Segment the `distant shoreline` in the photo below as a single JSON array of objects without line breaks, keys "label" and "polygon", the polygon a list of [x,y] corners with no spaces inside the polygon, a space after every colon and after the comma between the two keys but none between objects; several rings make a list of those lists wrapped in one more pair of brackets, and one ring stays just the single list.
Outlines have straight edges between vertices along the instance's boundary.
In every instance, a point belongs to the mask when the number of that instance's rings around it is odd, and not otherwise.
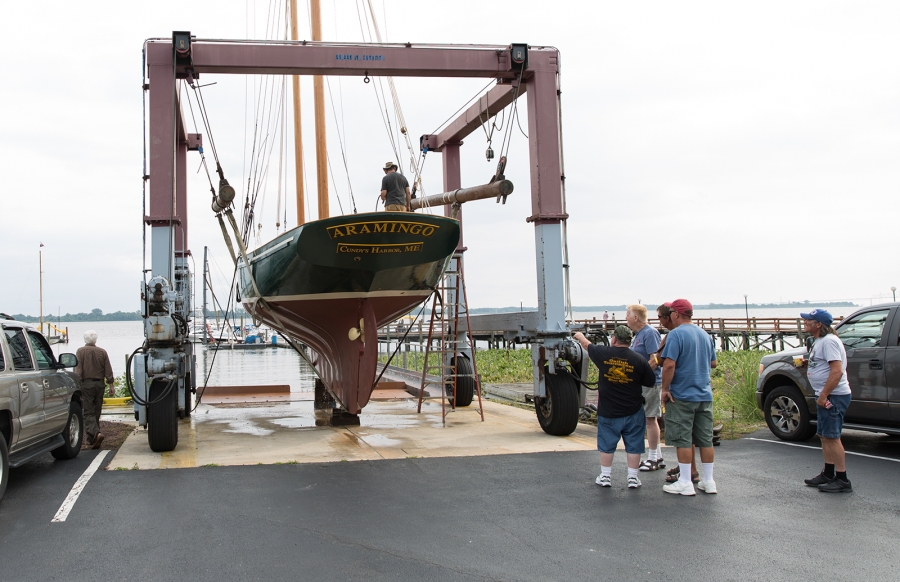
[{"label": "distant shoreline", "polygon": [[[814,303],[807,301],[784,303],[749,303],[721,304],[715,303],[694,305],[694,310],[739,309],[749,309],[798,308],[802,309],[815,308],[858,307],[855,303],[847,301]],[[130,321],[138,321],[142,319],[140,312],[124,312],[120,311],[104,314],[99,308],[90,313],[83,313],[59,315],[44,315],[44,322],[81,322]],[[504,313],[523,311],[536,311],[537,307],[482,307],[469,309],[470,314],[479,314]],[[573,312],[625,311],[628,305],[618,305],[592,306],[572,306]],[[40,317],[21,314],[9,314],[13,319],[29,323],[35,323],[40,321]],[[249,317],[247,313],[236,312],[228,315],[235,318],[244,316]],[[648,310],[654,311],[658,306],[654,304],[645,304]],[[215,314],[210,313],[207,317],[216,318]]]}]

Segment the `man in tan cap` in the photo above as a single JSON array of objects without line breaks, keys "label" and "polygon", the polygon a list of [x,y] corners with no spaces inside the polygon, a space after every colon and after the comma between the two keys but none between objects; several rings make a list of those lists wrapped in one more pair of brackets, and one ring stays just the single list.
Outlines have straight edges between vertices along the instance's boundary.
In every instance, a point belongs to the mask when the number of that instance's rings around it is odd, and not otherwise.
[{"label": "man in tan cap", "polygon": [[383,168],[385,175],[382,180],[381,191],[380,196],[385,205],[385,211],[402,212],[410,211],[411,198],[409,184],[405,176],[397,172],[398,166],[392,162],[387,162]]}]

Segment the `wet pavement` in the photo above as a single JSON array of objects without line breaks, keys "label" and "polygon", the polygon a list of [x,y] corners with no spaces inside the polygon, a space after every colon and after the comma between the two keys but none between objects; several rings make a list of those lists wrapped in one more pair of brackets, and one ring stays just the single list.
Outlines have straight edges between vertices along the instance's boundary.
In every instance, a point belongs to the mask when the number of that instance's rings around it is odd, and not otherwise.
[{"label": "wet pavement", "polygon": [[190,418],[179,422],[179,443],[174,451],[160,454],[149,451],[145,429],[137,429],[126,441],[110,464],[110,469],[148,469],[185,467],[324,462],[487,455],[560,451],[591,451],[596,449],[596,428],[582,424],[568,437],[547,438],[538,424],[533,410],[526,410],[485,401],[483,423],[477,411],[477,400],[472,406],[449,413],[443,425],[440,400],[425,400],[421,414],[417,412],[417,399],[400,390],[376,390],[370,403],[360,415],[360,426],[317,427],[310,394],[291,394],[293,400],[243,403],[201,403]]},{"label": "wet pavement", "polygon": [[725,442],[715,451],[719,495],[675,496],[662,493],[663,471],[642,474],[643,488],[627,490],[623,454],[614,461],[611,489],[596,487],[597,456],[595,451],[580,451],[193,468],[172,470],[98,471],[90,480],[64,523],[50,523],[67,493],[98,452],[86,451],[70,462],[53,461],[49,455],[11,472],[9,488],[0,506],[0,579],[5,580],[300,580],[667,580],[894,580],[900,508],[896,485],[900,479],[900,438],[864,433],[845,434],[849,455],[848,466],[855,492],[830,496],[804,486],[801,480],[818,472],[823,461],[814,441],[786,446],[764,430],[748,438]]}]

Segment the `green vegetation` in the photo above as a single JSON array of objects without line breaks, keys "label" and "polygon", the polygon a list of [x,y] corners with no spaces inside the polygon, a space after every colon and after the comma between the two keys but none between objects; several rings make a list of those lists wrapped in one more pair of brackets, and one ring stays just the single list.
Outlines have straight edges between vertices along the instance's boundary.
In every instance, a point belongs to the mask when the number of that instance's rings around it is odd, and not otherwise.
[{"label": "green vegetation", "polygon": [[721,435],[725,438],[731,438],[754,431],[761,427],[764,420],[762,411],[757,408],[755,395],[761,357],[772,352],[758,351],[732,351],[717,353],[718,365],[712,372],[712,384],[714,399],[714,418],[724,425]]},{"label": "green vegetation", "polygon": [[[733,438],[756,430],[761,427],[764,419],[762,413],[756,406],[755,394],[760,358],[771,352],[759,351],[718,352],[718,366],[712,372],[711,377],[714,399],[714,419],[724,425],[721,434],[724,438]],[[533,379],[530,349],[502,350],[478,350],[476,364],[477,370],[485,384],[520,383],[531,383]],[[424,356],[410,352],[407,357],[407,368],[421,372]],[[588,382],[596,382],[598,374],[597,368],[591,363]],[[438,362],[438,354],[430,354],[430,360],[433,366]],[[394,356],[393,365],[400,365],[399,354]],[[380,361],[385,362],[388,356],[384,355]]]}]

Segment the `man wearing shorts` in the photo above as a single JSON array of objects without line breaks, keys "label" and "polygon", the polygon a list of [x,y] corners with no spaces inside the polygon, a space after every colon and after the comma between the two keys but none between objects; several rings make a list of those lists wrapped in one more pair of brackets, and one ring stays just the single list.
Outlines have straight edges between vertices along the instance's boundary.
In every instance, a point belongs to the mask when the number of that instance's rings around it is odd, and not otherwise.
[{"label": "man wearing shorts", "polygon": [[673,328],[667,335],[665,344],[660,355],[664,359],[662,377],[661,398],[666,407],[665,419],[667,444],[675,447],[680,471],[678,481],[664,485],[664,492],[692,496],[696,494],[691,479],[691,446],[695,444],[700,451],[702,475],[697,488],[711,494],[717,493],[713,472],[714,457],[713,440],[712,392],[710,380],[710,369],[716,366],[716,356],[713,341],[709,335],[691,321],[693,312],[691,303],[685,299],[678,299],[668,304]]},{"label": "man wearing shorts", "polygon": [[817,487],[822,492],[852,492],[852,487],[846,472],[845,453],[841,440],[843,419],[851,401],[851,391],[846,374],[847,358],[844,346],[831,326],[833,318],[827,310],[815,309],[810,312],[800,314],[804,324],[804,331],[815,339],[805,364],[809,381],[817,397],[817,434],[821,440],[825,466],[820,475],[804,481],[808,486]]},{"label": "man wearing shorts", "polygon": [[638,474],[640,458],[644,451],[644,434],[646,423],[644,414],[642,390],[644,386],[654,386],[655,376],[646,359],[629,348],[633,337],[632,331],[627,326],[617,326],[611,335],[609,347],[593,345],[579,332],[573,336],[587,351],[590,358],[599,370],[598,399],[598,428],[597,441],[600,454],[601,473],[595,482],[602,487],[611,487],[611,467],[615,451],[620,440],[624,440],[628,470],[627,488],[636,488],[641,486]]},{"label": "man wearing shorts", "polygon": [[660,442],[660,428],[658,420],[661,414],[660,398],[661,378],[661,369],[658,365],[657,353],[660,349],[661,335],[658,330],[648,324],[648,313],[645,306],[638,304],[628,305],[626,312],[626,324],[635,333],[631,345],[631,349],[646,358],[654,371],[656,380],[654,386],[643,388],[644,407],[648,448],[647,459],[640,464],[639,471],[653,471],[667,467],[661,455]]}]

